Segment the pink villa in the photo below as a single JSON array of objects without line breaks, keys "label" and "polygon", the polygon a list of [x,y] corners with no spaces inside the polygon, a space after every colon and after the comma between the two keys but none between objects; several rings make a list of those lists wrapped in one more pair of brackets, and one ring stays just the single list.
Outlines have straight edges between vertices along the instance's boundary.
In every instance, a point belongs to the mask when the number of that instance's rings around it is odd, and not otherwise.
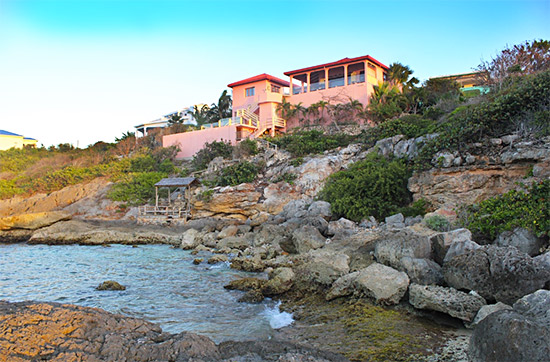
[{"label": "pink villa", "polygon": [[246,138],[255,138],[267,133],[272,135],[297,126],[281,118],[277,110],[283,99],[292,104],[300,104],[305,107],[320,101],[325,101],[331,104],[345,103],[351,100],[359,100],[365,107],[374,91],[374,86],[384,81],[388,67],[375,59],[368,55],[354,58],[346,58],[333,62],[286,72],[284,73],[291,81],[286,81],[265,73],[227,85],[233,90],[233,117],[220,120],[216,123],[203,126],[200,130],[163,136],[163,147],[178,145],[181,150],[178,154],[178,159],[191,157],[207,143],[221,140],[235,144]]}]

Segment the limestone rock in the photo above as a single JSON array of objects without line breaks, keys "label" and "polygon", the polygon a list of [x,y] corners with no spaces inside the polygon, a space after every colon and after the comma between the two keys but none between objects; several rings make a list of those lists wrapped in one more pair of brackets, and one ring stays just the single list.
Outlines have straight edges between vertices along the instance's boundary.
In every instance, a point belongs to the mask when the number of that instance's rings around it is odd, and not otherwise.
[{"label": "limestone rock", "polygon": [[260,290],[264,286],[267,281],[263,279],[260,279],[251,277],[243,278],[231,281],[230,283],[224,286],[225,289],[232,290],[248,291],[251,290]]},{"label": "limestone rock", "polygon": [[518,299],[543,287],[550,278],[550,272],[526,254],[520,252],[516,249],[511,247],[505,248],[489,245],[462,255],[455,256],[444,265],[444,277],[447,284],[457,289],[474,290],[486,299],[500,301],[507,304],[512,304]]},{"label": "limestone rock", "polygon": [[226,238],[228,237],[232,237],[236,236],[236,235],[239,230],[238,226],[236,225],[229,225],[225,227],[224,227],[217,236],[219,240],[220,239]]},{"label": "limestone rock", "polygon": [[272,183],[267,186],[263,191],[263,195],[265,199],[263,203],[263,207],[266,212],[270,214],[277,214],[283,211],[284,208],[288,203],[301,197],[300,193],[296,191],[295,187],[285,182],[280,182],[278,183]]},{"label": "limestone rock", "polygon": [[280,245],[282,249],[290,253],[297,253],[299,254],[308,252],[310,250],[318,249],[324,246],[326,240],[314,226],[305,225],[300,228],[294,231],[292,234],[291,243],[281,243]]},{"label": "limestone rock", "polygon": [[228,261],[228,256],[223,254],[216,254],[208,259],[207,263],[210,264],[214,264]]},{"label": "limestone rock", "polygon": [[222,248],[226,248],[244,250],[250,245],[248,241],[243,237],[239,237],[233,236],[231,237],[227,237],[221,240],[217,243],[217,247],[221,249]]},{"label": "limestone rock", "polygon": [[375,251],[375,257],[378,262],[392,267],[399,270],[403,270],[401,259],[405,257],[427,259],[431,258],[431,243],[429,238],[425,235],[416,232],[411,229],[403,229],[396,231],[389,231],[380,235],[380,241],[376,244]]},{"label": "limestone rock", "polygon": [[198,265],[202,263],[204,259],[202,258],[196,258],[193,261],[193,263],[194,265]]},{"label": "limestone rock", "polygon": [[296,186],[303,194],[311,197],[317,195],[324,185],[325,180],[333,173],[340,170],[342,166],[342,155],[336,155],[334,156],[326,156],[318,158],[313,158],[307,161],[298,167],[298,178],[293,182]]},{"label": "limestone rock", "polygon": [[99,309],[54,303],[35,303],[29,302],[11,303],[0,301],[0,349],[3,360],[16,362],[46,360],[54,362],[71,361],[104,361],[108,362],[123,361],[143,362],[156,361],[218,361],[221,357],[216,345],[209,338],[186,332],[175,334],[163,333],[160,327],[140,319],[109,313]]},{"label": "limestone rock", "polygon": [[368,297],[374,299],[377,304],[388,305],[398,304],[401,299],[405,294],[409,285],[409,279],[407,275],[392,268],[378,263],[373,263],[358,274],[354,282],[354,286]]},{"label": "limestone rock", "polygon": [[180,247],[185,250],[193,249],[197,247],[199,245],[200,241],[199,237],[200,233],[200,232],[194,229],[189,229],[183,233]]},{"label": "limestone rock", "polygon": [[522,228],[516,228],[511,231],[506,231],[499,234],[495,242],[496,245],[504,247],[511,246],[517,248],[520,252],[525,253],[531,256],[539,255],[541,247],[545,246],[541,238],[539,238],[530,231],[526,229]]},{"label": "limestone rock", "polygon": [[233,187],[225,187],[217,189],[213,195],[211,200],[207,202],[199,199],[192,199],[193,218],[213,217],[222,217],[235,218],[243,221],[252,216],[262,211],[260,205],[259,200],[262,194],[254,189],[253,185],[247,184],[243,184]]},{"label": "limestone rock", "polygon": [[357,228],[356,223],[352,221],[344,218],[340,218],[339,220],[329,222],[328,226],[327,235],[335,235],[342,236],[349,235],[353,234],[357,232]]},{"label": "limestone rock", "polygon": [[263,301],[264,299],[264,295],[259,290],[253,289],[248,291],[243,295],[243,296],[238,299],[238,302],[253,303],[259,303]]},{"label": "limestone rock", "polygon": [[96,286],[96,290],[103,291],[107,290],[110,291],[121,291],[126,289],[126,287],[122,285],[115,281],[109,280],[102,283],[97,287]]},{"label": "limestone rock", "polygon": [[443,275],[441,266],[435,262],[429,259],[414,258],[408,257],[402,257],[401,262],[402,270],[407,274],[413,284],[414,283],[423,285],[440,284],[443,282]]},{"label": "limestone rock", "polygon": [[299,286],[305,289],[309,289],[318,285],[325,286],[329,286],[337,279],[343,275],[349,273],[349,256],[344,254],[335,254],[330,251],[322,249],[316,249],[318,250],[313,250],[304,255],[306,261],[296,269],[296,275]]},{"label": "limestone rock", "polygon": [[337,279],[332,285],[330,289],[327,293],[325,297],[326,300],[329,301],[334,299],[340,297],[351,295],[355,292],[354,283],[361,271],[357,271],[352,273],[347,274]]},{"label": "limestone rock", "polygon": [[119,244],[147,244],[158,243],[174,245],[181,245],[181,236],[164,233],[145,230],[133,227],[122,228],[98,226],[81,221],[72,220],[58,222],[48,227],[35,231],[29,241],[32,244],[72,244],[76,243],[86,245]]},{"label": "limestone rock", "polygon": [[29,213],[5,217],[0,217],[0,230],[12,230],[17,229],[34,230],[48,226],[60,221],[70,219],[71,215],[65,212],[57,211],[47,212]]},{"label": "limestone rock", "polygon": [[480,308],[486,304],[485,300],[478,295],[465,293],[452,288],[448,288],[439,286],[424,286],[416,284],[411,284],[409,288],[409,301],[415,308],[422,309],[427,309],[442,312],[465,321],[470,322],[474,319]]},{"label": "limestone rock", "polygon": [[385,222],[387,227],[394,228],[405,228],[404,219],[403,214],[399,213],[398,214],[392,215],[385,218]]},{"label": "limestone rock", "polygon": [[314,201],[309,207],[307,211],[307,214],[312,217],[321,217],[326,220],[329,221],[332,216],[331,207],[330,203],[329,203],[325,201]]},{"label": "limestone rock", "polygon": [[441,265],[442,265],[445,257],[452,243],[461,241],[470,240],[472,239],[472,234],[468,229],[462,228],[446,232],[438,233],[431,237],[430,240],[432,244],[433,256],[434,260]]},{"label": "limestone rock", "polygon": [[259,272],[263,271],[266,267],[264,263],[258,258],[236,257],[231,260],[230,267],[234,269],[252,272]]},{"label": "limestone rock", "polygon": [[292,269],[287,267],[283,267],[274,270],[271,278],[264,285],[261,290],[264,295],[268,296],[272,296],[282,294],[286,292],[291,289],[295,276],[295,275]]},{"label": "limestone rock", "polygon": [[451,260],[456,256],[465,254],[481,247],[473,241],[469,240],[459,240],[452,243],[449,248],[443,260],[443,264],[444,264]]},{"label": "limestone rock", "polygon": [[471,324],[469,324],[465,325],[469,328],[473,328],[489,315],[496,312],[503,310],[510,310],[514,309],[510,306],[506,304],[499,302],[498,303],[489,305],[485,305],[479,310]]},{"label": "limestone rock", "polygon": [[477,325],[471,337],[468,353],[470,360],[474,362],[491,361],[547,361],[550,354],[550,305],[550,291],[540,290],[521,299],[515,303],[512,310],[503,310],[490,314]]}]

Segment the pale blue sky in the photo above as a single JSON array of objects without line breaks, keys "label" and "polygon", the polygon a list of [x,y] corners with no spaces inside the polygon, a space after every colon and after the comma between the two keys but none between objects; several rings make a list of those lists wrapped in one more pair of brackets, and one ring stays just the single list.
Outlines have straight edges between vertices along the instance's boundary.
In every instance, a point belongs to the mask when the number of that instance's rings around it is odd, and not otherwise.
[{"label": "pale blue sky", "polygon": [[550,39],[550,0],[420,1],[345,1],[285,1],[251,0],[233,1],[141,0],[0,0],[0,128],[39,139],[45,146],[66,142],[85,146],[101,140],[110,142],[134,126],[195,103],[214,103],[228,83],[265,72],[285,79],[283,72],[341,59],[369,54],[387,65],[397,61],[410,66],[421,80],[438,75],[470,71],[483,59],[488,60],[506,46],[534,39]]}]

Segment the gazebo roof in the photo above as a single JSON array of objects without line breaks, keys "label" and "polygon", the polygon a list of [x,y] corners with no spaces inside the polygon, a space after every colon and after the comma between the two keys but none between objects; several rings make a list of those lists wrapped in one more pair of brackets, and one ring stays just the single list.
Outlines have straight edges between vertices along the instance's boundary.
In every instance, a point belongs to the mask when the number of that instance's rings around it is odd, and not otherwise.
[{"label": "gazebo roof", "polygon": [[176,178],[164,178],[158,182],[153,186],[158,187],[181,187],[188,186],[194,183],[198,183],[199,181],[194,177],[188,177],[180,178],[174,177]]}]

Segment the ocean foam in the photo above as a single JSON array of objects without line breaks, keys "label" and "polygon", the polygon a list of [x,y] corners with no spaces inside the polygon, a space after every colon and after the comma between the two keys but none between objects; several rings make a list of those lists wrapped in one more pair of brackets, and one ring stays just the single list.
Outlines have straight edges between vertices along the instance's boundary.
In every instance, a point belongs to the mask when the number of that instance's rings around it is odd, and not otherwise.
[{"label": "ocean foam", "polygon": [[277,304],[271,307],[266,306],[262,314],[268,319],[271,328],[276,329],[282,328],[291,324],[292,324],[294,320],[291,313],[285,312],[281,312],[279,308],[281,304],[280,300]]}]

